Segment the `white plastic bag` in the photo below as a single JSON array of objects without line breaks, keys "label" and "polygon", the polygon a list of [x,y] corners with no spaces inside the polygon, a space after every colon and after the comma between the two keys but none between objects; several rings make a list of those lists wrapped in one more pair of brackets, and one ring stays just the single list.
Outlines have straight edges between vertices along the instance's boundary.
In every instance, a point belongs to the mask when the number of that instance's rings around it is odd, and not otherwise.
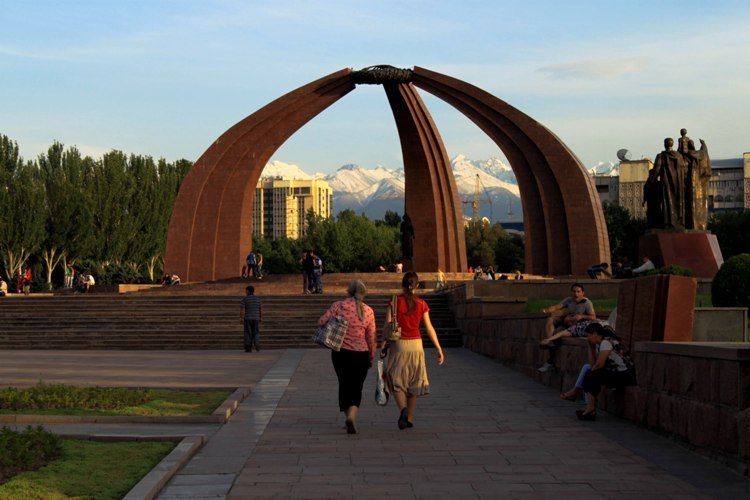
[{"label": "white plastic bag", "polygon": [[378,359],[377,364],[377,377],[375,395],[375,401],[379,406],[384,406],[388,403],[389,395],[385,385],[384,363],[382,359]]}]

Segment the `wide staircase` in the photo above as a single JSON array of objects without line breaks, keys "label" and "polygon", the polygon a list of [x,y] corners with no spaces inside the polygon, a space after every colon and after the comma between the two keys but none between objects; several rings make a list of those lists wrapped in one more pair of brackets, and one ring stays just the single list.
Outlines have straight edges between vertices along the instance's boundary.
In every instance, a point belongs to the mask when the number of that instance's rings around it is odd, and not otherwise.
[{"label": "wide staircase", "polygon": [[[242,294],[228,294],[226,288],[211,293],[205,289],[191,292],[191,287],[171,287],[171,290],[123,294],[105,293],[48,296],[8,297],[0,300],[0,349],[242,349],[243,342],[240,301]],[[327,293],[320,295],[288,294],[263,294],[263,321],[261,327],[261,349],[277,349],[299,347],[316,347],[311,340],[318,319],[333,301],[344,297],[344,293]],[[431,309],[430,317],[443,347],[462,346],[462,338],[444,295],[424,292],[420,296],[427,301]],[[366,301],[374,310],[379,332],[383,325],[390,293],[369,294]],[[246,282],[229,288],[244,289]],[[423,331],[426,347],[432,345]]]}]

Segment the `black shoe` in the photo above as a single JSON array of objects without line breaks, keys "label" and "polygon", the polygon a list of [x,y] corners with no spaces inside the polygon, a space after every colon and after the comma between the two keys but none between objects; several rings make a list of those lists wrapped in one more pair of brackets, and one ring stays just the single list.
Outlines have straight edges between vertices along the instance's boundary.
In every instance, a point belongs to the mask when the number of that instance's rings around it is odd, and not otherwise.
[{"label": "black shoe", "polygon": [[256,345],[256,351],[260,351],[260,349],[258,345]]},{"label": "black shoe", "polygon": [[408,413],[406,408],[404,408],[403,410],[402,408],[398,421],[398,426],[401,430],[405,429],[408,425],[407,413]]},{"label": "black shoe", "polygon": [[407,420],[407,424],[406,427],[409,428],[413,428],[414,426],[415,425],[411,422]]},{"label": "black shoe", "polygon": [[347,418],[345,422],[347,433],[348,434],[357,434],[357,429],[355,423],[353,419]]},{"label": "black shoe", "polygon": [[251,349],[247,346],[244,348],[245,352],[251,352]]}]

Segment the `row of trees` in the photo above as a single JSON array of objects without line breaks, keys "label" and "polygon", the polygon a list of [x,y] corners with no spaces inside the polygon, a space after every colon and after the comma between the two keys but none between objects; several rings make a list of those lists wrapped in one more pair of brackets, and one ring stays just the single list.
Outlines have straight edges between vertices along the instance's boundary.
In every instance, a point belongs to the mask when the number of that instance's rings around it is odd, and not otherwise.
[{"label": "row of trees", "polygon": [[77,149],[56,142],[34,160],[23,161],[17,143],[0,134],[0,259],[3,275],[10,277],[27,265],[32,266],[38,287],[41,281],[51,287],[53,272],[59,273],[69,261],[74,261],[79,270],[87,269],[100,275],[142,275],[153,281],[160,271],[169,218],[179,186],[192,164],[185,159],[170,163],[163,159],[155,161],[151,156],[130,155],[114,150],[97,159],[82,155]]},{"label": "row of trees", "polygon": [[[323,258],[325,272],[374,272],[380,267],[388,269],[401,257],[400,238],[400,215],[392,211],[387,212],[382,220],[373,220],[349,210],[343,210],[336,218],[324,219],[309,212],[306,217],[306,235],[296,240],[285,239],[267,240],[254,237],[253,248],[264,255],[264,268],[274,273],[299,273],[299,257],[304,250],[314,250]],[[523,270],[524,253],[523,240],[520,236],[507,233],[500,224],[470,223],[465,232],[469,266],[493,264],[498,271],[510,272],[518,269]]]}]

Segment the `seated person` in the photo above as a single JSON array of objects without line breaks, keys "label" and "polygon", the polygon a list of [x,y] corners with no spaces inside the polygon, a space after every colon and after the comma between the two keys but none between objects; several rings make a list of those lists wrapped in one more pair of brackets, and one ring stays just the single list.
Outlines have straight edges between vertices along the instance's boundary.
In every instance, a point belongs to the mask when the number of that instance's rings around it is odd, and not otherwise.
[{"label": "seated person", "polygon": [[8,291],[7,283],[3,280],[2,276],[0,276],[0,297],[3,297],[7,295]]},{"label": "seated person", "polygon": [[172,284],[171,283],[171,276],[170,274],[165,272],[160,281],[160,284],[163,286]]},{"label": "seated person", "polygon": [[174,274],[173,273],[170,277],[170,284],[173,285],[179,285],[180,283],[180,278],[178,275]]},{"label": "seated person", "polygon": [[95,278],[88,272],[83,275],[81,283],[81,290],[84,294],[90,292],[91,287],[95,285]]},{"label": "seated person", "polygon": [[599,264],[589,267],[587,271],[588,274],[591,279],[601,279],[612,278],[612,275],[609,271],[609,265],[606,261]]},{"label": "seated person", "polygon": [[[586,375],[591,369],[591,364],[587,363],[582,366],[582,367],[573,388],[567,391],[560,394],[560,399],[564,400],[573,401],[577,401],[579,398],[583,390],[583,381]],[[587,397],[584,393],[584,398],[587,402]]]},{"label": "seated person", "polygon": [[632,274],[635,276],[656,268],[654,264],[647,256],[643,257],[643,261],[642,265],[632,270]]},{"label": "seated person", "polygon": [[[574,283],[571,287],[571,296],[564,299],[559,303],[542,310],[543,313],[551,315],[547,318],[545,326],[545,337],[540,343],[540,348],[548,348],[553,341],[565,336],[572,336],[572,334],[568,329],[580,322],[585,320],[594,321],[596,317],[592,302],[584,296],[584,289],[582,285],[578,283]],[[538,371],[545,372],[553,368],[554,356],[554,351],[550,351],[548,360]],[[559,330],[562,330],[557,337],[553,338]],[[564,313],[560,314],[564,309]]]},{"label": "seated person", "polygon": [[477,265],[474,269],[474,280],[479,280],[483,279],[483,269],[481,265]]},{"label": "seated person", "polygon": [[619,345],[619,339],[613,334],[609,334],[602,324],[593,321],[586,329],[589,361],[591,368],[585,374],[582,381],[582,390],[586,395],[586,405],[584,409],[576,411],[578,418],[582,420],[596,420],[596,398],[601,390],[602,386],[617,388],[635,384],[635,376],[634,369],[629,357],[622,350]]}]

